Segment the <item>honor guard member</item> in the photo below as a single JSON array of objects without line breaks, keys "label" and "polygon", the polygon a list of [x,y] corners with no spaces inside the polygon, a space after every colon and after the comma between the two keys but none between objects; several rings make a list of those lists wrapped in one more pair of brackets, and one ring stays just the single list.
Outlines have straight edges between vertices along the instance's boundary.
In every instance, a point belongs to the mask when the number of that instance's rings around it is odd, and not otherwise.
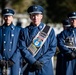
[{"label": "honor guard member", "polygon": [[22,55],[28,64],[24,66],[26,67],[25,68],[24,75],[53,75],[53,74],[52,59],[51,61],[52,55],[53,57],[56,51],[57,40],[56,39],[54,29],[49,26],[46,25],[41,21],[43,17],[43,10],[44,10],[42,6],[38,5],[32,5],[34,6],[30,6],[27,11],[28,11],[31,21],[30,25],[25,28],[21,30],[19,44],[19,48]]},{"label": "honor guard member", "polygon": [[[56,75],[58,75],[58,74],[60,75],[64,75],[65,74],[61,71],[63,71],[63,66],[65,65],[62,64],[64,59],[64,57],[62,53],[61,54],[61,49],[60,51],[58,47],[57,61],[56,68]],[[63,31],[64,32],[64,30],[69,29],[71,25],[69,19],[65,19],[62,21],[63,29],[63,30],[60,34],[56,35],[58,36],[56,37],[61,36],[61,35]],[[60,73],[61,74],[59,74],[59,73]]]},{"label": "honor guard member", "polygon": [[[21,28],[20,27],[16,27],[13,23],[13,16],[15,12],[11,9],[3,9],[2,11],[2,15],[4,20],[4,24],[0,27],[0,67],[1,71],[0,69],[0,75],[19,75],[19,70],[20,66],[19,62],[20,64],[20,53],[18,49],[17,51],[17,46],[20,30]],[[16,57],[14,57],[15,54]]]},{"label": "honor guard member", "polygon": [[58,60],[60,61],[57,61],[57,66],[56,75],[76,75],[76,12],[73,12],[68,15],[68,16],[71,26],[71,27],[67,29],[60,33],[60,36],[59,34],[57,38],[58,44],[58,45],[60,52],[61,53],[63,57],[62,56],[62,61]]}]

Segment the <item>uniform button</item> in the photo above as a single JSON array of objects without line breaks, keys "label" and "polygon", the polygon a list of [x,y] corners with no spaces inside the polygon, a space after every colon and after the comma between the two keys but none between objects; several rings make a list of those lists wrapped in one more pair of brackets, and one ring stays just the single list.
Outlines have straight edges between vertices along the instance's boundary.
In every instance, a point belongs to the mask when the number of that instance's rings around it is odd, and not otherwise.
[{"label": "uniform button", "polygon": [[9,43],[12,44],[12,42]]},{"label": "uniform button", "polygon": [[4,34],[3,34],[4,36],[6,35]]},{"label": "uniform button", "polygon": [[12,28],[13,30],[13,25]]},{"label": "uniform button", "polygon": [[41,30],[42,26],[40,26],[40,28]]},{"label": "uniform button", "polygon": [[10,35],[13,37],[14,35],[15,34]]},{"label": "uniform button", "polygon": [[8,50],[11,51],[11,49]]},{"label": "uniform button", "polygon": [[14,29],[13,25],[12,27],[11,27],[13,31]]},{"label": "uniform button", "polygon": [[6,41],[3,42],[6,43]]},{"label": "uniform button", "polygon": [[5,48],[4,51],[6,50]]}]

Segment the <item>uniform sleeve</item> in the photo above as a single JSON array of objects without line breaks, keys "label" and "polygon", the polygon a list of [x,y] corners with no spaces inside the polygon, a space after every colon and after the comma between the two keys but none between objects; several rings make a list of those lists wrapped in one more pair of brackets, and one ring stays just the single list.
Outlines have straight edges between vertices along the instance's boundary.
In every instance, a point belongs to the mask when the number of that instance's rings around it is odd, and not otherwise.
[{"label": "uniform sleeve", "polygon": [[57,35],[57,45],[61,53],[66,54],[66,53],[70,53],[71,51],[71,49],[69,49],[65,46],[64,39],[65,41],[65,36],[64,32],[61,32],[61,33]]},{"label": "uniform sleeve", "polygon": [[33,64],[36,60],[28,50],[26,46],[26,39],[28,38],[24,37],[28,34],[26,33],[26,35],[24,35],[24,31],[26,32],[28,31],[25,31],[24,29],[22,30],[21,30],[19,42],[19,49],[23,58],[28,62],[28,63]]},{"label": "uniform sleeve", "polygon": [[[50,34],[49,37],[48,37],[50,40],[49,42],[51,42],[49,43],[49,47],[48,50],[43,54],[42,58],[40,59],[42,62],[46,62],[47,60],[50,60],[50,58],[52,58],[52,56],[54,56],[55,53],[56,52],[57,41],[54,30],[52,29]],[[46,60],[46,61],[45,61]]]}]

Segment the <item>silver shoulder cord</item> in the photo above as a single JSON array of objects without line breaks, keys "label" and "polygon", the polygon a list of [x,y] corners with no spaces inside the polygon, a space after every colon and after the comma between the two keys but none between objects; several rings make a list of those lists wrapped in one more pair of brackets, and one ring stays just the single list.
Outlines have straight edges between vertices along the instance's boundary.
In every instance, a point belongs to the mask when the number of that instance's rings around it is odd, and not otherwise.
[{"label": "silver shoulder cord", "polygon": [[65,44],[66,47],[71,49],[72,50],[76,50],[76,45],[75,47],[76,43],[75,45],[76,41],[76,36],[74,30],[73,31],[73,38],[74,36],[73,46],[66,46]]},{"label": "silver shoulder cord", "polygon": [[75,39],[76,39],[74,30],[73,29],[74,41],[74,47],[75,45]]}]

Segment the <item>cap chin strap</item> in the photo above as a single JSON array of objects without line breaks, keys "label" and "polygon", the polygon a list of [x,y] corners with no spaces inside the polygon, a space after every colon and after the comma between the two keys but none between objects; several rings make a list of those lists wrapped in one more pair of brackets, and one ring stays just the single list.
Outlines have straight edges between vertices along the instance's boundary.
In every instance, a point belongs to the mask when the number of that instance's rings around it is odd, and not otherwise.
[{"label": "cap chin strap", "polygon": [[73,16],[71,17],[68,18],[72,18],[76,19],[76,16]]},{"label": "cap chin strap", "polygon": [[10,13],[6,13],[5,15],[4,13],[4,16],[11,15],[12,16],[14,14]]},{"label": "cap chin strap", "polygon": [[38,11],[33,11],[35,12],[31,12],[28,14],[42,14],[42,12]]},{"label": "cap chin strap", "polygon": [[72,25],[68,24],[70,25],[65,25],[65,27],[70,27]]}]

